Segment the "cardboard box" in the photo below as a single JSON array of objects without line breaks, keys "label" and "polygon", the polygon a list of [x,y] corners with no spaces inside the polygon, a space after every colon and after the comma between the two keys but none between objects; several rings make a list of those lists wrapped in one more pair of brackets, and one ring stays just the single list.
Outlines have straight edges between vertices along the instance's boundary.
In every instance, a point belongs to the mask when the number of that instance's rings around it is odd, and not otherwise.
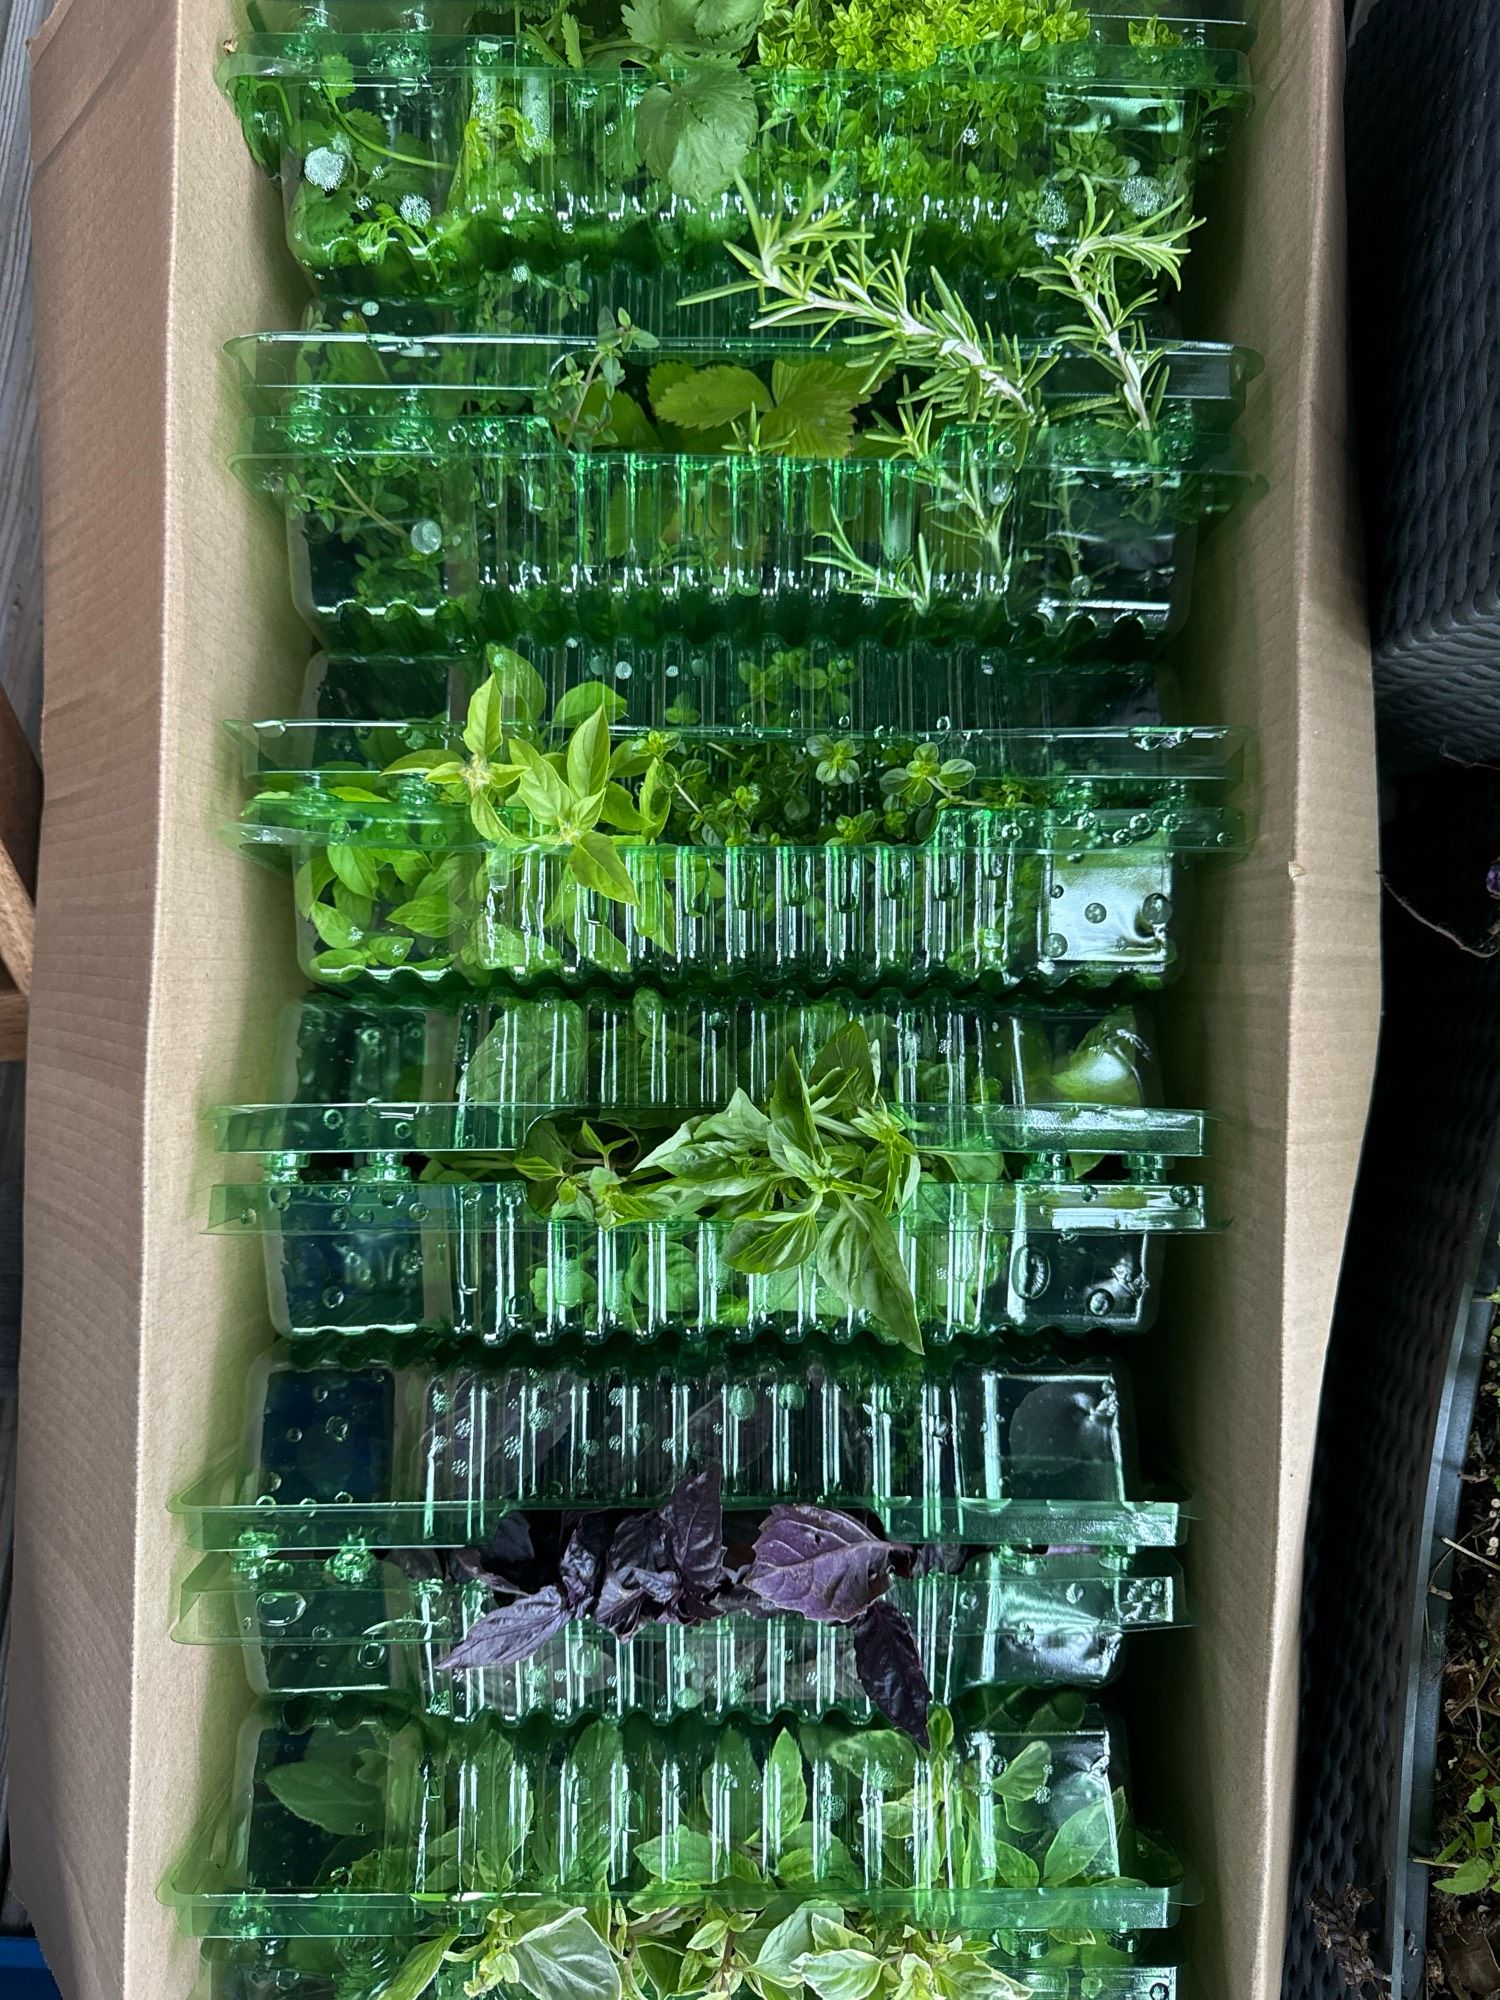
[{"label": "cardboard box", "polygon": [[[233,1725],[248,1703],[238,1658],[169,1643],[172,1583],[183,1562],[164,1504],[237,1431],[245,1363],[267,1340],[256,1246],[202,1235],[211,1162],[204,1107],[259,1090],[277,1006],[297,986],[282,885],[230,856],[214,832],[235,794],[224,716],[286,711],[309,647],[289,610],[281,535],[222,470],[231,416],[217,348],[234,331],[293,320],[299,303],[274,196],[253,170],[210,76],[227,15],[220,0],[63,0],[35,44],[36,243],[45,461],[48,779],[31,1052],[26,1303],[11,1736],[12,1839],[22,1889],[68,2000],[166,2000],[191,1988],[197,1963],[154,1893],[195,1817],[224,1781]],[[1186,1839],[1209,1900],[1188,1926],[1195,1992],[1206,2000],[1269,2000],[1279,1979],[1293,1782],[1300,1543],[1323,1353],[1365,1111],[1378,1013],[1374,783],[1368,664],[1351,550],[1343,391],[1340,0],[1286,0],[1263,8],[1256,58],[1259,103],[1229,174],[1190,318],[1194,333],[1231,334],[1265,353],[1247,428],[1272,492],[1207,555],[1182,663],[1195,709],[1260,731],[1264,788],[1259,849],[1204,897],[1197,974],[1173,1003],[1175,1095],[1227,1114],[1217,1171],[1235,1224],[1218,1244],[1181,1251],[1167,1329],[1139,1351],[1159,1385],[1159,1418],[1205,1515],[1190,1560],[1201,1628],[1155,1651],[1126,1687],[1146,1765],[1169,1760],[1149,1805]]]}]

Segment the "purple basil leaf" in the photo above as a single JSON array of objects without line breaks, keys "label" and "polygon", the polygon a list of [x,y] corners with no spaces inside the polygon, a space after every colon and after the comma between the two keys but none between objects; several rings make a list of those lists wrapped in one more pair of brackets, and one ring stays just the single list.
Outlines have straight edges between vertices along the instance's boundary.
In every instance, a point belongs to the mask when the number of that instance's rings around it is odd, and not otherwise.
[{"label": "purple basil leaf", "polygon": [[677,1602],[683,1585],[675,1566],[668,1527],[659,1512],[628,1516],[616,1530],[609,1547],[606,1568],[593,1614],[601,1625],[621,1636],[629,1636],[646,1616],[656,1616]]},{"label": "purple basil leaf", "polygon": [[935,1573],[956,1574],[962,1570],[970,1559],[971,1549],[967,1544],[923,1544],[915,1550],[910,1570],[900,1573],[918,1577]]},{"label": "purple basil leaf", "polygon": [[526,1514],[517,1512],[502,1518],[485,1544],[460,1551],[454,1559],[455,1567],[464,1575],[486,1584],[500,1593],[528,1596],[556,1578],[556,1549],[547,1545],[550,1538],[543,1534],[540,1549]]},{"label": "purple basil leaf", "polygon": [[527,1658],[570,1622],[574,1614],[556,1585],[549,1585],[531,1596],[503,1605],[477,1621],[461,1644],[440,1664],[449,1671],[504,1666]]},{"label": "purple basil leaf", "polygon": [[890,1581],[892,1546],[847,1514],[825,1508],[799,1505],[774,1507],[768,1514],[756,1542],[754,1561],[746,1582],[766,1603],[820,1622],[849,1623],[886,1590]]},{"label": "purple basil leaf", "polygon": [[564,1550],[558,1571],[562,1596],[574,1612],[591,1612],[596,1604],[604,1578],[607,1553],[616,1529],[615,1517],[607,1513],[579,1516]]},{"label": "purple basil leaf", "polygon": [[924,1750],[929,1748],[928,1717],[932,1695],[907,1615],[886,1599],[870,1605],[853,1623],[855,1666],[861,1684],[874,1706],[897,1728],[909,1735]]},{"label": "purple basil leaf", "polygon": [[674,1561],[685,1592],[706,1602],[723,1582],[726,1550],[724,1535],[721,1469],[717,1467],[683,1478],[661,1511],[670,1537]]}]

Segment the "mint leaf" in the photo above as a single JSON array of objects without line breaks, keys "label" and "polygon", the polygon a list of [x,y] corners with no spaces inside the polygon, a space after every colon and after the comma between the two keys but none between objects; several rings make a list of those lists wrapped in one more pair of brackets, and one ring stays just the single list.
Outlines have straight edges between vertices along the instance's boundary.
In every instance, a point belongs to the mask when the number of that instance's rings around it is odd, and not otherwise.
[{"label": "mint leaf", "polygon": [[728,63],[704,57],[681,79],[655,87],[640,101],[636,116],[637,147],[647,169],[685,199],[707,203],[725,192],[743,169],[758,132],[758,115],[750,77]]}]

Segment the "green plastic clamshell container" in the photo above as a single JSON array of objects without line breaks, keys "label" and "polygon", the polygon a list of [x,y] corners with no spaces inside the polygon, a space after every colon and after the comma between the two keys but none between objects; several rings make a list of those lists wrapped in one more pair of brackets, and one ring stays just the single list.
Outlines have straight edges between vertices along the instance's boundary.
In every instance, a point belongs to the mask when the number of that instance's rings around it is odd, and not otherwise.
[{"label": "green plastic clamshell container", "polygon": [[634,1914],[671,1910],[694,1928],[713,1908],[762,1912],[768,1924],[812,1899],[880,1917],[988,1930],[1116,1932],[1170,1927],[1185,1896],[1179,1868],[1132,1829],[1111,1728],[1077,1697],[981,1697],[958,1718],[950,1747],[924,1752],[899,1733],[831,1720],[728,1728],[685,1716],[662,1728],[641,1719],[507,1727],[486,1716],[460,1723],[357,1705],[253,1716],[243,1731],[230,1795],[197,1837],[164,1891],[190,1933],[206,1937],[410,1937],[447,1928],[476,1933],[501,1906],[512,1920],[627,1901]]},{"label": "green plastic clamshell container", "polygon": [[657,1507],[690,1471],[720,1468],[726,1509],[741,1513],[805,1501],[876,1516],[889,1534],[908,1542],[1126,1552],[1175,1546],[1186,1529],[1182,1502],[1141,1492],[1119,1371],[1106,1362],[934,1357],[808,1349],[755,1361],[707,1356],[665,1364],[636,1353],[520,1363],[419,1349],[354,1364],[334,1342],[322,1353],[279,1347],[252,1365],[240,1449],[173,1502],[195,1548],[256,1561],[308,1549],[346,1554],[360,1574],[369,1551],[461,1547],[482,1542],[513,1511]]},{"label": "green plastic clamshell container", "polygon": [[[619,1719],[638,1712],[665,1723],[677,1714],[769,1720],[782,1713],[872,1718],[872,1704],[857,1675],[854,1638],[848,1626],[815,1623],[796,1613],[733,1613],[695,1627],[649,1624],[624,1638],[583,1617],[521,1661],[499,1667],[448,1670],[445,1659],[499,1599],[453,1560],[350,1554],[265,1557],[251,1553],[205,1557],[184,1583],[175,1637],[184,1643],[239,1647],[253,1691],[282,1701],[295,1696],[407,1695],[428,1709],[461,1717],[490,1711],[510,1723],[543,1714],[561,1720],[592,1713]],[[985,1550],[967,1554],[959,1567],[894,1581],[888,1597],[908,1618],[933,1697],[950,1705],[976,1688],[1012,1685],[1097,1687],[1116,1676],[1129,1636],[1184,1624],[1182,1583],[1175,1562],[1158,1552],[1039,1553],[1029,1550]]]},{"label": "green plastic clamshell container", "polygon": [[1195,216],[1200,161],[1219,150],[1250,98],[1243,9],[1196,0],[1089,6],[1070,13],[1061,38],[991,39],[966,49],[923,48],[921,16],[911,23],[904,72],[804,67],[818,46],[776,34],[774,18],[730,48],[743,65],[726,85],[742,151],[708,165],[679,158],[653,128],[676,118],[685,83],[613,56],[578,69],[516,40],[511,9],[474,6],[269,5],[248,0],[218,73],[256,160],[283,185],[288,245],[315,291],[327,298],[439,302],[472,309],[498,286],[529,323],[574,304],[589,325],[614,276],[671,272],[701,286],[741,275],[728,247],[751,244],[750,219],[735,169],[761,212],[804,201],[810,188],[866,235],[874,257],[909,247],[918,275],[933,267],[995,323],[1027,324],[1048,306],[1036,270],[1082,245],[1093,231]]},{"label": "green plastic clamshell container", "polygon": [[[1083,662],[1045,671],[977,648],[788,646],[771,639],[744,643],[593,646],[525,640],[521,651],[492,647],[486,661],[323,665],[310,695],[331,713],[233,724],[253,791],[231,836],[247,853],[293,872],[301,964],[321,985],[433,995],[541,982],[638,981],[711,987],[923,984],[1045,991],[1160,983],[1179,969],[1190,889],[1207,862],[1243,853],[1250,837],[1244,731],[1164,722],[1144,671]],[[465,741],[466,711],[491,669],[512,699],[501,737],[561,751],[590,699],[608,703],[612,766],[639,775],[657,753],[692,778],[710,813],[675,803],[655,837],[614,836],[634,902],[579,881],[566,853],[512,796],[500,804],[501,832],[412,764],[454,758],[484,786],[488,769]]]},{"label": "green plastic clamshell container", "polygon": [[1216,1226],[1211,1194],[1179,1169],[1207,1149],[1206,1115],[1160,1107],[1151,1029],[1136,1010],[1019,1010],[930,994],[725,1001],[640,991],[493,997],[446,1009],[316,995],[283,1013],[273,1101],[224,1108],[217,1120],[220,1147],[259,1159],[261,1178],[216,1186],[209,1216],[214,1230],[262,1238],[272,1325],[289,1336],[434,1331],[488,1344],[628,1341],[689,1351],[715,1341],[889,1338],[891,1330],[839,1290],[812,1253],[774,1270],[745,1269],[731,1219],[674,1215],[622,1220],[578,1168],[576,1184],[520,1179],[514,1158],[546,1151],[541,1132],[592,1155],[600,1128],[634,1153],[664,1143],[689,1117],[722,1110],[742,1091],[755,1106],[769,1101],[788,1054],[810,1075],[820,1052],[853,1023],[878,1064],[883,1095],[921,1167],[890,1213],[921,1333],[931,1345],[1010,1330],[1141,1331],[1155,1317],[1163,1242]]},{"label": "green plastic clamshell container", "polygon": [[[202,1947],[203,1969],[192,2000],[285,2000],[289,1991],[299,2000],[379,2000],[414,1948],[404,1939],[349,1941],[305,1937],[250,1941],[205,1940]],[[1054,1941],[1043,1935],[1011,1935],[985,1952],[992,1970],[1037,2000],[1184,2000],[1188,1987],[1170,1933],[1125,1934],[1095,1941]],[[464,1987],[473,1970],[468,1963],[448,1963],[428,1989],[423,2000],[465,2000]]]},{"label": "green plastic clamshell container", "polygon": [[[1149,427],[1134,423],[1097,363],[1054,341],[1024,347],[1017,369],[1049,367],[1035,390],[1035,419],[1002,427],[987,409],[933,431],[912,456],[891,447],[907,379],[899,368],[874,384],[862,350],[779,340],[698,341],[667,335],[620,358],[620,387],[580,395],[596,360],[594,340],[531,336],[387,336],[358,331],[254,334],[230,343],[247,414],[232,465],[286,519],[294,601],[323,643],[346,653],[464,652],[514,636],[714,640],[721,635],[807,637],[1098,643],[1128,633],[1159,641],[1185,617],[1197,527],[1259,491],[1232,427],[1256,358],[1233,347],[1149,342],[1138,364],[1154,380]],[[735,386],[740,417],[715,429],[668,423],[671,389],[700,368]],[[819,417],[805,424],[796,412],[815,391]],[[756,445],[780,409],[779,442]]]}]

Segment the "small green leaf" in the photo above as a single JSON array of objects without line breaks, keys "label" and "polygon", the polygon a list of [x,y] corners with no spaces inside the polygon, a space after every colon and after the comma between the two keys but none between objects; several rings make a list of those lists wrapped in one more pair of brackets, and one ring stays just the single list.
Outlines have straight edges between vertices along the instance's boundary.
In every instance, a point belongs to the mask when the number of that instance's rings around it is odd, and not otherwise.
[{"label": "small green leaf", "polygon": [[516,738],[509,745],[510,759],[520,767],[522,774],[518,783],[518,794],[527,811],[544,826],[554,825],[565,816],[569,803],[568,793],[562,778],[553,765],[532,745]]},{"label": "small green leaf", "polygon": [[554,708],[551,720],[555,729],[569,729],[584,721],[597,710],[602,709],[608,722],[615,722],[624,714],[627,705],[624,696],[597,679],[577,683],[566,691]]},{"label": "small green leaf", "polygon": [[312,905],[310,914],[313,925],[323,943],[334,950],[353,950],[359,945],[362,935],[360,929],[334,907],[324,902],[318,902]]},{"label": "small green leaf", "polygon": [[275,1767],[265,1774],[266,1787],[283,1807],[298,1818],[332,1834],[346,1836],[370,1833],[378,1829],[382,1803],[380,1793],[354,1772],[330,1763],[309,1760]]},{"label": "small green leaf", "polygon": [[450,1950],[458,1940],[458,1930],[450,1930],[441,1936],[418,1944],[404,1961],[388,1985],[381,1989],[380,2000],[420,2000],[420,1996],[426,1994],[439,1976]]},{"label": "small green leaf", "polygon": [[668,1833],[638,1845],[635,1852],[643,1867],[657,1880],[707,1886],[714,1878],[714,1849],[708,1835],[689,1828],[679,1827]]},{"label": "small green leaf", "polygon": [[511,1944],[521,1986],[537,2000],[620,2000],[622,1986],[618,1962],[610,1948],[580,1910],[573,1910],[518,1937]]},{"label": "small green leaf", "polygon": [[842,1948],[806,1953],[795,1962],[794,1969],[821,2000],[866,2000],[880,1982],[883,1961],[873,1954],[855,1949]]},{"label": "small green leaf", "polygon": [[567,751],[567,781],[576,798],[580,799],[604,792],[608,779],[610,743],[608,722],[602,706],[597,708],[572,732]]},{"label": "small green leaf", "polygon": [[983,1851],[992,1868],[996,1881],[1002,1886],[1010,1888],[1031,1889],[1038,1887],[1041,1878],[1038,1866],[1033,1858],[1014,1845],[998,1839],[985,1839]]},{"label": "small green leaf", "polygon": [[329,866],[336,878],[355,895],[367,900],[373,899],[377,892],[379,879],[379,865],[371,853],[358,847],[342,843],[330,843],[326,851]]},{"label": "small green leaf", "polygon": [[611,838],[595,831],[582,836],[569,851],[570,871],[580,883],[613,901],[628,905],[637,904],[637,890]]},{"label": "small green leaf", "polygon": [[386,921],[424,937],[439,937],[447,934],[453,921],[454,911],[451,897],[439,894],[428,894],[392,908]]},{"label": "small green leaf", "polygon": [[1042,1869],[1042,1881],[1050,1887],[1104,1879],[1118,1874],[1113,1803],[1106,1797],[1081,1808],[1064,1821],[1049,1845]]},{"label": "small green leaf", "polygon": [[772,392],[751,370],[728,365],[698,368],[666,384],[654,400],[655,411],[662,420],[690,429],[714,429],[740,421],[753,410],[770,410],[773,401]]},{"label": "small green leaf", "polygon": [[731,1268],[749,1274],[766,1274],[798,1267],[812,1258],[818,1249],[818,1211],[812,1208],[785,1215],[741,1218],[734,1223],[726,1250],[726,1258]]},{"label": "small green leaf", "polygon": [[647,168],[682,198],[707,203],[725,192],[743,170],[760,125],[751,78],[730,63],[703,58],[679,81],[656,86],[641,99],[636,116],[636,143]]},{"label": "small green leaf", "polygon": [[504,747],[507,721],[505,693],[497,676],[492,673],[475,692],[468,705],[464,742],[474,756],[492,760],[500,756]]},{"label": "small green leaf", "polygon": [[800,1747],[793,1731],[783,1726],[774,1741],[766,1763],[767,1823],[775,1832],[778,1845],[785,1843],[806,1818],[809,1797]]},{"label": "small green leaf", "polygon": [[1435,1880],[1433,1885],[1436,1890],[1453,1895],[1470,1895],[1484,1890],[1491,1884],[1492,1864],[1486,1856],[1478,1855],[1463,1863],[1449,1875]]},{"label": "small green leaf", "polygon": [[[543,679],[533,666],[520,655],[502,645],[492,644],[486,650],[486,660],[497,695],[503,719],[509,723],[538,721],[546,709],[546,688]],[[497,755],[502,744],[497,744],[495,751],[485,751],[486,755]],[[471,702],[470,725],[475,721]]]},{"label": "small green leaf", "polygon": [[865,1313],[903,1346],[919,1354],[924,1349],[912,1288],[888,1217],[872,1201],[840,1195],[819,1242],[818,1272],[833,1291],[856,1310]]}]

